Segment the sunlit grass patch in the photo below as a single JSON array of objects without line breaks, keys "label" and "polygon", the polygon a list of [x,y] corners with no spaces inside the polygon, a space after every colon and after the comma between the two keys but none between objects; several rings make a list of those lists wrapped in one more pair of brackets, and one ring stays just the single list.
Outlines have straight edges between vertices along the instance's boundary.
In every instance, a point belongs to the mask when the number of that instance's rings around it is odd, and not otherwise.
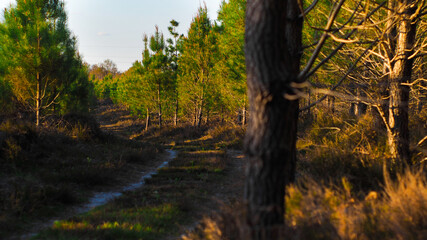
[{"label": "sunlit grass patch", "polygon": [[321,239],[325,237],[329,239],[425,239],[427,226],[427,183],[425,174],[420,172],[412,172],[408,170],[405,174],[399,176],[395,181],[386,177],[385,186],[378,192],[371,192],[362,198],[352,191],[348,184],[344,181],[342,186],[329,187],[310,180],[302,185],[289,186],[286,201],[286,218],[290,227],[294,229],[300,239]]},{"label": "sunlit grass patch", "polygon": [[227,162],[225,151],[221,150],[202,150],[198,149],[193,151],[186,149],[186,151],[180,151],[177,158],[168,165],[170,166],[160,169],[158,174],[153,178],[158,179],[162,178],[167,179],[178,179],[182,180],[189,179],[197,180],[208,181],[217,177],[216,175],[221,174],[226,167]]},{"label": "sunlit grass patch", "polygon": [[[296,184],[288,186],[285,200],[286,206],[284,225],[276,226],[280,234],[276,239],[293,239],[297,240],[314,239],[374,239],[378,240],[399,239],[427,239],[427,180],[425,172],[415,172],[407,170],[404,174],[398,176],[396,180],[392,180],[386,177],[385,185],[377,192],[361,193],[354,190],[352,185],[345,178],[341,179],[341,184],[337,185],[320,183],[312,179],[302,179]],[[215,217],[205,219],[194,231],[187,233],[185,239],[246,239],[242,229],[247,228],[246,221],[246,208],[244,204],[229,206]]]},{"label": "sunlit grass patch", "polygon": [[358,190],[364,191],[377,190],[383,182],[382,168],[389,158],[386,147],[386,137],[385,130],[374,127],[374,119],[368,114],[356,119],[348,116],[331,116],[324,112],[319,112],[315,117],[311,127],[309,127],[302,134],[297,142],[297,148],[299,155],[299,160],[297,163],[297,168],[301,175],[309,176],[325,182],[332,181],[337,185],[342,177],[346,177]]},{"label": "sunlit grass patch", "polygon": [[89,230],[93,229],[93,226],[87,222],[83,221],[84,222],[65,221],[55,221],[52,228],[56,230],[68,230],[66,231],[73,230]]},{"label": "sunlit grass patch", "polygon": [[122,209],[118,207],[102,207],[94,210],[80,217],[77,217],[67,221],[61,221],[55,222],[51,229],[41,233],[36,239],[53,239],[57,238],[64,239],[139,239],[158,239],[166,235],[176,232],[179,224],[182,220],[182,214],[177,206],[168,203],[155,206],[148,205],[144,207],[128,208]]}]

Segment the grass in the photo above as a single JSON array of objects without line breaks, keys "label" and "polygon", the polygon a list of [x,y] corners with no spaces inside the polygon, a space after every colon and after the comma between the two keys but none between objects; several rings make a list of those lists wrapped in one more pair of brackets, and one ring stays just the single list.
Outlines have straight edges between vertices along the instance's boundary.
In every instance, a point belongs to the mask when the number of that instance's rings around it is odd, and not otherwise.
[{"label": "grass", "polygon": [[[231,149],[241,149],[244,129],[239,126],[228,125],[208,126],[197,128],[187,125],[175,127],[166,126],[161,129],[154,128],[140,134],[135,134],[132,141],[94,134],[84,134],[91,128],[84,124],[75,129],[64,128],[59,132],[41,133],[29,127],[20,127],[10,132],[0,130],[5,159],[4,165],[14,172],[16,179],[3,172],[0,178],[8,179],[7,188],[16,188],[8,194],[15,200],[8,203],[16,212],[11,215],[4,215],[0,220],[16,229],[16,222],[7,220],[13,215],[22,222],[24,218],[35,214],[41,205],[62,206],[66,198],[76,203],[84,200],[84,194],[78,193],[76,188],[90,189],[89,185],[102,185],[112,181],[118,172],[127,175],[127,166],[146,161],[147,157],[157,153],[154,147],[163,144],[179,152],[176,159],[147,181],[143,188],[130,192],[104,206],[99,207],[85,214],[57,222],[50,228],[40,233],[35,239],[177,239],[248,239],[245,222],[245,207],[241,199],[243,186],[242,165],[235,165],[236,157],[230,157]],[[282,239],[427,239],[427,180],[424,164],[417,164],[404,172],[400,172],[388,165],[389,159],[385,145],[385,130],[375,127],[372,118],[368,115],[357,118],[345,115],[329,114],[319,111],[302,122],[297,145],[298,152],[297,181],[287,187],[285,225],[275,226]],[[425,134],[426,114],[421,114],[411,119],[412,142],[418,142]],[[426,157],[413,146],[414,162]],[[46,151],[52,142],[60,142],[53,150]],[[59,182],[62,188],[58,189],[46,183]],[[187,231],[195,222],[200,222],[194,230]],[[30,171],[35,167],[48,172]],[[50,140],[49,133],[57,136]],[[37,161],[29,160],[38,155]],[[210,211],[223,209],[215,214]]]},{"label": "grass", "polygon": [[290,186],[286,197],[287,207],[286,218],[288,222],[288,227],[295,233],[294,239],[425,239],[427,226],[426,222],[427,216],[426,202],[427,198],[427,184],[425,176],[420,172],[407,171],[395,180],[391,180],[387,175],[385,186],[378,192],[371,192],[361,198],[352,192],[349,184],[344,181],[341,186],[326,186],[318,184],[312,180],[308,180],[301,184]]},{"label": "grass", "polygon": [[297,143],[298,156],[299,160],[297,167],[300,175],[307,176],[327,183],[331,181],[335,184],[340,184],[342,178],[347,178],[357,191],[365,191],[378,190],[383,183],[383,165],[390,162],[390,157],[385,146],[386,144],[386,132],[382,129],[378,129],[374,127],[372,117],[368,114],[357,119],[347,116],[337,116],[328,114],[323,112],[319,112],[312,121],[312,125],[308,127],[303,131]]},{"label": "grass", "polygon": [[180,210],[175,206],[166,203],[155,206],[148,205],[130,209],[96,209],[86,216],[78,217],[68,220],[55,222],[52,228],[35,237],[35,239],[148,239],[158,239],[166,233],[177,232],[180,220]]},{"label": "grass", "polygon": [[[104,206],[99,207],[85,214],[63,221],[55,223],[51,228],[40,233],[35,239],[162,239],[170,237],[177,238],[191,225],[202,218],[204,213],[211,211],[219,206],[218,202],[212,196],[222,192],[228,183],[229,176],[228,171],[230,160],[225,149],[219,149],[216,145],[218,138],[214,139],[203,129],[193,130],[198,134],[182,135],[176,133],[183,133],[188,126],[183,126],[181,130],[174,127],[162,130],[167,137],[153,133],[146,133],[144,140],[148,139],[152,142],[174,142],[173,148],[178,151],[177,157],[150,179],[147,179],[144,187],[131,192],[126,192],[123,196]],[[172,131],[175,137],[167,133]],[[187,135],[193,138],[186,139]]]},{"label": "grass", "polygon": [[[386,176],[385,184],[378,192],[372,191],[361,196],[354,191],[350,183],[344,178],[340,185],[326,184],[319,183],[312,179],[304,179],[295,184],[288,186],[285,202],[286,202],[285,225],[277,225],[278,239],[394,239],[426,239],[427,235],[427,180],[424,172],[407,170],[404,174],[399,175],[395,181]],[[243,203],[239,203],[235,206],[230,206],[212,218],[205,218],[194,231],[188,233],[183,239],[187,240],[208,239],[212,240],[227,239],[249,239],[245,218],[246,211]]]},{"label": "grass", "polygon": [[[285,200],[286,204],[285,225],[272,226],[278,233],[277,239],[427,239],[427,177],[425,165],[421,162],[426,156],[422,149],[423,145],[415,146],[427,133],[427,115],[424,111],[410,117],[411,142],[414,166],[403,171],[392,167],[386,144],[386,130],[374,125],[372,117],[368,114],[360,117],[352,117],[342,112],[347,111],[344,107],[340,113],[332,114],[317,108],[315,114],[301,119],[297,147],[298,152],[297,173],[297,182],[287,187]],[[206,217],[195,229],[184,236],[184,240],[211,239],[250,239],[249,228],[246,223],[246,208],[243,202],[237,202],[226,207],[219,213],[211,217]]]},{"label": "grass", "polygon": [[0,236],[7,236],[26,229],[33,220],[42,217],[48,217],[56,214],[69,205],[80,203],[84,201],[90,191],[101,186],[111,186],[120,182],[123,175],[132,175],[132,170],[137,165],[142,165],[155,157],[159,149],[155,145],[132,142],[109,135],[103,134],[90,118],[85,116],[81,122],[75,114],[71,120],[63,119],[53,127],[43,127],[36,129],[31,123],[6,121],[0,125]]}]

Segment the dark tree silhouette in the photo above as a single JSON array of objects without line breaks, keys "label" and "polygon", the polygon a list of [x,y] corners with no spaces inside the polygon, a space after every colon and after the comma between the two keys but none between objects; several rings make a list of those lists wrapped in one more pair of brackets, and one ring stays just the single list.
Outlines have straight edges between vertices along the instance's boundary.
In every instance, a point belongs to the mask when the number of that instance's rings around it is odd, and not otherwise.
[{"label": "dark tree silhouette", "polygon": [[303,19],[300,14],[299,0],[282,1],[276,0],[248,0],[247,5],[245,45],[246,57],[248,91],[251,115],[245,140],[245,150],[250,162],[247,171],[247,180],[244,194],[248,204],[248,221],[253,239],[275,239],[278,233],[275,229],[283,228],[284,216],[284,198],[286,182],[294,179],[296,155],[296,138],[299,101],[286,96],[293,96],[291,84],[297,81],[300,70],[302,27]]}]

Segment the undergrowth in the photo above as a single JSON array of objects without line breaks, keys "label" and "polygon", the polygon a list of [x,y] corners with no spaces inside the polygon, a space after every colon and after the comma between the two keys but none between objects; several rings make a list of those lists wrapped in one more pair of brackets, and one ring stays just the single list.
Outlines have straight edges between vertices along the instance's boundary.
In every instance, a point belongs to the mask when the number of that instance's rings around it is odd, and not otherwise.
[{"label": "undergrowth", "polygon": [[[287,187],[285,225],[277,226],[278,239],[427,239],[427,209],[426,205],[427,197],[427,180],[424,172],[407,170],[404,174],[398,176],[397,180],[392,180],[386,175],[385,185],[378,192],[374,191],[369,192],[362,198],[353,192],[351,184],[344,178],[340,185],[329,185],[321,184],[312,179],[305,179]],[[249,230],[245,218],[246,214],[244,204],[227,208],[213,218],[205,218],[195,230],[186,234],[183,239],[187,240],[208,239],[212,240],[221,239],[250,239]]]},{"label": "undergrowth", "polygon": [[[301,119],[297,145],[298,155],[296,183],[287,186],[285,199],[286,205],[285,224],[271,227],[278,234],[277,239],[427,239],[427,174],[423,163],[427,156],[425,149],[427,142],[418,143],[427,135],[427,115],[425,111],[411,116],[410,121],[412,161],[414,165],[404,171],[391,167],[386,141],[386,129],[374,123],[373,117],[368,113],[359,117],[351,116],[342,112],[334,114],[321,109],[315,109],[314,114]],[[250,229],[247,225],[245,204],[241,201],[233,205],[224,206],[222,210],[212,217],[207,217],[194,229],[186,234],[182,239],[250,239]]]},{"label": "undergrowth", "polygon": [[139,139],[166,143],[175,142],[169,145],[178,152],[177,157],[170,162],[168,166],[161,169],[149,179],[145,179],[145,187],[129,192],[125,192],[123,196],[86,214],[55,223],[52,227],[38,235],[35,239],[155,239],[176,238],[190,225],[201,218],[202,214],[217,208],[218,202],[211,197],[220,193],[230,183],[225,181],[230,161],[225,149],[218,149],[216,142],[223,138],[232,139],[226,136],[227,128],[215,130],[216,136],[212,136],[213,132],[202,128],[196,129],[186,134],[187,126],[179,127],[164,127],[161,131],[163,135],[153,132],[148,132]]},{"label": "undergrowth", "polygon": [[31,218],[49,217],[68,205],[84,202],[88,192],[98,186],[106,186],[115,184],[120,176],[127,174],[132,164],[143,164],[147,161],[154,158],[159,150],[155,145],[131,142],[102,132],[94,119],[89,116],[81,116],[75,115],[67,115],[62,118],[51,119],[47,125],[37,128],[30,123],[26,122],[7,121],[0,124],[0,236],[4,236],[24,230],[27,222],[31,222]]}]

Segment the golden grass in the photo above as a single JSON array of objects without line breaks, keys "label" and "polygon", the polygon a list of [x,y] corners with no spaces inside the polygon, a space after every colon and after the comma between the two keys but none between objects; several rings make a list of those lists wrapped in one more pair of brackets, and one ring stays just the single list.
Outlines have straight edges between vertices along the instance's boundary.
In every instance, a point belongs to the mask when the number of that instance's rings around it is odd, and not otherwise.
[{"label": "golden grass", "polygon": [[[380,192],[372,191],[365,195],[359,196],[353,192],[350,184],[346,179],[342,179],[341,186],[321,184],[311,179],[302,180],[297,185],[292,185],[287,188],[286,203],[286,225],[281,226],[282,230],[277,231],[283,233],[279,239],[416,239],[427,239],[427,181],[425,173],[407,170],[395,180],[391,180],[387,175],[385,184]],[[247,232],[241,232],[242,229],[246,229],[244,218],[245,214],[242,205],[239,207],[229,208],[214,218],[207,218],[193,231],[181,239],[248,239]],[[234,238],[227,238],[230,232],[234,230]]]}]

